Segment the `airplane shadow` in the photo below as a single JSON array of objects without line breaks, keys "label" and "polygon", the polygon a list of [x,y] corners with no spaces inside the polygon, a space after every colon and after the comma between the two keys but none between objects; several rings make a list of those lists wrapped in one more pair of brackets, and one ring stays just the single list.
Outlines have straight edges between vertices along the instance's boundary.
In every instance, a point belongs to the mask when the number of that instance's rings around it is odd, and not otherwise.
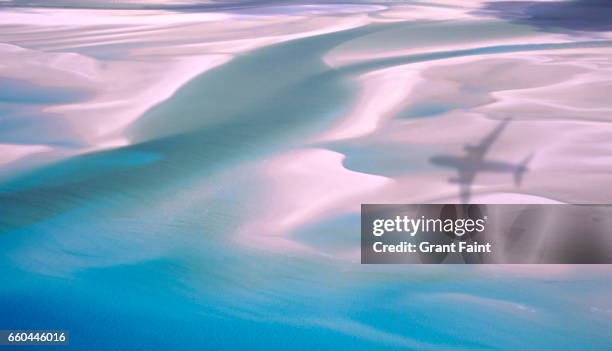
[{"label": "airplane shadow", "polygon": [[492,15],[499,18],[512,21],[517,23],[530,25],[549,32],[586,31],[592,32],[599,31],[612,31],[612,0],[575,0],[573,1],[511,1],[489,2],[479,10],[475,11],[476,14],[488,16]]},{"label": "airplane shadow", "polygon": [[521,162],[515,164],[499,160],[490,160],[486,158],[487,153],[511,120],[507,119],[498,124],[495,128],[476,145],[468,144],[464,145],[464,155],[460,156],[452,155],[436,155],[428,159],[430,163],[437,166],[454,169],[457,173],[456,177],[450,177],[449,182],[458,186],[460,199],[461,203],[466,204],[470,202],[471,190],[476,176],[484,172],[489,173],[511,173],[513,176],[515,187],[520,187],[524,175],[528,170],[527,166],[534,154],[527,155]]}]

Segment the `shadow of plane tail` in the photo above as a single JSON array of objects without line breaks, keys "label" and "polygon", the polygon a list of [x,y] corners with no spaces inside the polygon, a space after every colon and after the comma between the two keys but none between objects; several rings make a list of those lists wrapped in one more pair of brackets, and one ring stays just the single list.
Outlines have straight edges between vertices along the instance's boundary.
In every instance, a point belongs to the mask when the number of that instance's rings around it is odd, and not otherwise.
[{"label": "shadow of plane tail", "polygon": [[519,187],[521,184],[524,173],[528,170],[528,164],[531,160],[533,158],[533,154],[531,154],[528,156],[518,164],[514,172],[514,180],[515,186]]}]

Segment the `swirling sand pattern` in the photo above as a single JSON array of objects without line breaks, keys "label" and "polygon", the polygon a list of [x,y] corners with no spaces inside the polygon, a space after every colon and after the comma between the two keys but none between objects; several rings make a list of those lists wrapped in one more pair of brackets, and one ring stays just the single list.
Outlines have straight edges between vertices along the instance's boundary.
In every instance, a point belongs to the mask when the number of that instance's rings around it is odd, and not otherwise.
[{"label": "swirling sand pattern", "polygon": [[[88,1],[0,1],[0,187],[0,329],[56,327],[72,331],[71,349],[106,350],[223,349],[283,349],[556,350],[605,349],[611,344],[612,281],[609,266],[364,266],[359,264],[359,204],[366,203],[460,202],[455,170],[431,162],[473,148],[502,123],[506,123],[486,156],[513,164],[529,159],[520,187],[507,172],[478,172],[468,185],[473,202],[609,202],[611,161],[612,32],[604,13],[611,10],[605,1],[546,2],[382,1],[340,2],[228,1]],[[570,8],[591,19],[571,17]]]}]

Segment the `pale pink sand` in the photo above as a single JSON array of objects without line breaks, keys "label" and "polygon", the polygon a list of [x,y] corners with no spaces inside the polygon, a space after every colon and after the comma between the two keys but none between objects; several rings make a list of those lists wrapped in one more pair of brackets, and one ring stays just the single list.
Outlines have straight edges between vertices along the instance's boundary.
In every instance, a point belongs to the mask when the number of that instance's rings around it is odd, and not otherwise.
[{"label": "pale pink sand", "polygon": [[[534,154],[521,187],[514,186],[511,174],[480,173],[471,188],[473,202],[492,203],[547,203],[580,202],[608,203],[612,197],[609,176],[612,172],[612,128],[607,90],[612,76],[609,63],[609,48],[580,50],[553,50],[534,52],[497,54],[480,57],[463,57],[397,66],[367,73],[355,79],[362,88],[352,110],[340,119],[336,126],[315,140],[342,142],[358,138],[389,145],[390,150],[396,145],[413,145],[424,150],[435,150],[434,154],[463,156],[465,144],[476,145],[507,117],[513,119],[486,155],[487,159],[518,163],[527,156]],[[289,234],[300,225],[324,220],[330,213],[356,213],[358,203],[446,203],[459,201],[457,185],[448,182],[456,171],[432,166],[421,171],[398,176],[376,185],[371,192],[364,192],[360,181],[343,188],[344,195],[331,206],[320,200],[322,207],[335,210],[307,216],[298,211],[300,221],[274,230],[280,234],[269,238],[270,245],[277,239],[283,242],[275,247],[286,250],[288,241],[295,247],[302,245],[290,240]],[[433,117],[412,119],[393,119],[399,110],[417,103],[439,103],[456,105],[455,109]],[[536,278],[573,276],[574,271],[566,266],[546,267],[526,271],[523,267],[502,269],[494,274],[527,274]],[[284,176],[282,171],[269,179],[279,185],[279,194],[295,192],[281,186],[291,182],[297,175]],[[356,261],[359,257],[358,247],[334,253],[333,257]],[[270,211],[272,218],[292,218],[289,205]],[[303,184],[317,184],[321,182],[320,176],[297,169],[308,181]],[[274,163],[269,172],[282,168],[282,163]],[[301,159],[287,155],[286,163]],[[321,197],[314,191],[311,199]]]},{"label": "pale pink sand", "polygon": [[349,115],[343,117],[330,131],[323,134],[318,140],[323,141],[329,141],[353,138],[366,135],[376,130],[379,125],[386,119],[392,116],[404,107],[415,85],[421,81],[418,71],[418,67],[401,66],[372,72],[360,76],[356,81],[362,88]]},{"label": "pale pink sand", "polygon": [[41,28],[46,27],[60,27],[69,28],[88,27],[101,25],[122,26],[158,26],[189,22],[196,23],[225,20],[234,16],[226,13],[214,12],[186,13],[165,11],[147,10],[107,10],[85,9],[69,9],[55,8],[51,9],[39,8],[29,8],[24,11],[20,9],[9,10],[0,12],[0,22],[4,25],[28,25]]},{"label": "pale pink sand", "polygon": [[[413,24],[415,33],[422,33],[409,40],[392,39],[390,45],[388,37],[401,36],[394,30],[375,32],[343,43],[332,50],[325,57],[325,62],[334,67],[338,67],[368,61],[402,56],[428,54],[483,48],[493,46],[512,45],[573,43],[574,38],[561,34],[535,31],[529,26],[497,22],[483,19],[479,17],[465,22],[440,22],[418,23]],[[455,28],[459,31],[466,31],[465,26],[472,26],[471,33],[467,32],[457,37],[447,37]]]},{"label": "pale pink sand", "polygon": [[308,148],[284,154],[263,163],[262,175],[270,203],[265,204],[263,213],[245,225],[240,232],[239,241],[271,250],[306,249],[303,245],[288,238],[287,234],[303,225],[340,214],[359,210],[361,201],[370,194],[374,193],[392,181],[384,177],[359,173],[348,170],[342,166],[343,155],[329,150]]},{"label": "pale pink sand", "polygon": [[42,145],[30,145],[8,144],[0,144],[0,167],[10,163],[27,156],[46,152],[51,150],[52,148],[48,146]]},{"label": "pale pink sand", "polygon": [[[0,69],[0,76],[26,81],[49,88],[63,88],[91,93],[91,97],[84,101],[43,107],[43,111],[67,122],[79,138],[75,142],[87,144],[85,148],[68,150],[48,149],[49,157],[65,157],[76,154],[126,145],[130,142],[123,134],[124,130],[150,108],[171,97],[174,92],[194,77],[210,69],[229,61],[236,55],[248,50],[289,40],[361,26],[371,22],[363,11],[376,11],[380,7],[355,8],[348,12],[359,12],[334,16],[316,16],[310,13],[318,9],[307,9],[301,17],[297,7],[294,15],[255,16],[220,13],[177,13],[161,11],[126,11],[108,10],[10,9],[1,12],[0,53],[3,59]],[[124,45],[116,50],[117,58],[102,60],[75,52],[84,48],[95,49],[100,45]],[[13,151],[10,161],[15,161],[29,153]]]},{"label": "pale pink sand", "polygon": [[[503,119],[510,117],[514,119],[494,144],[486,158],[518,163],[528,155],[534,155],[524,182],[519,189],[514,186],[511,175],[482,173],[477,178],[472,189],[474,201],[523,203],[530,202],[608,202],[612,195],[612,188],[606,186],[612,158],[612,141],[606,137],[612,130],[611,124],[598,121],[609,121],[610,104],[606,96],[612,77],[611,70],[596,59],[597,55],[604,57],[610,49],[588,49],[592,63],[585,63],[581,56],[574,57],[576,50],[561,50],[491,55],[484,58],[466,57],[399,66],[365,75],[358,80],[371,95],[362,94],[355,106],[367,106],[378,101],[377,111],[396,111],[398,107],[419,103],[442,103],[458,106],[455,110],[435,117],[406,120],[392,120],[394,113],[350,113],[325,137],[332,140],[369,135],[375,140],[391,143],[418,145],[424,149],[437,150],[443,154],[461,156],[465,144],[475,145]],[[454,174],[452,169],[432,167],[431,171],[398,177],[388,192],[382,191],[378,194],[388,202],[457,202],[457,187],[447,181]],[[402,81],[402,73],[414,75],[412,80],[405,82],[405,86],[414,85],[405,91],[404,99],[393,99],[395,92],[385,89],[385,80],[364,79],[388,71]],[[585,182],[601,186],[584,187]],[[386,134],[376,134],[384,126]]]}]

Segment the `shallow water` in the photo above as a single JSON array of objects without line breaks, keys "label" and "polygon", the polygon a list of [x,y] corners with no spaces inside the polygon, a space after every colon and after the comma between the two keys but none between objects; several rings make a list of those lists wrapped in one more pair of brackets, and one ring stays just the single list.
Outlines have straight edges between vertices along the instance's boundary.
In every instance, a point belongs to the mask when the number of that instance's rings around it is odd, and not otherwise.
[{"label": "shallow water", "polygon": [[[563,55],[564,50],[610,50],[610,40],[577,35],[567,42],[519,42],[541,33],[526,24],[511,24],[505,20],[439,22],[419,21],[379,23],[292,40],[247,51],[189,81],[167,99],[148,110],[124,131],[129,145],[85,152],[30,166],[0,180],[0,270],[3,280],[0,290],[0,329],[66,329],[72,334],[70,349],[105,350],[200,349],[443,349],[557,350],[606,349],[610,344],[612,278],[608,267],[530,267],[378,266],[360,265],[349,253],[359,248],[359,214],[352,206],[385,196],[398,202],[411,202],[410,192],[427,191],[417,177],[429,177],[439,189],[450,184],[428,160],[432,156],[472,141],[465,130],[447,120],[463,121],[488,103],[457,104],[441,95],[420,97],[414,91],[389,119],[381,119],[374,131],[346,139],[320,138],[351,113],[362,87],[357,82],[364,74],[421,63],[448,64],[447,59],[481,60],[511,54]],[[14,111],[27,111],[33,103],[49,106],[80,102],[86,96],[51,90],[27,89],[16,83],[12,92],[0,96],[9,101],[8,114],[3,111],[1,143],[33,143],[19,131],[25,128],[36,142],[71,149],[79,145],[63,126],[42,130],[38,123],[55,116],[42,108],[23,126],[12,125]],[[281,221],[304,207],[301,198],[310,192],[309,201],[323,209],[270,239],[270,248],[259,244],[269,226],[254,225],[268,217]],[[531,188],[513,189],[508,178],[496,178],[490,192],[500,189],[571,200],[573,195],[598,201],[589,191],[570,193],[579,185],[566,184],[567,194],[533,181]],[[340,199],[334,190],[357,183],[357,176],[390,178],[393,187]],[[449,95],[473,94],[485,102],[491,90],[484,76],[475,75],[471,84],[453,80]],[[372,57],[334,66],[324,60],[332,55],[374,54],[406,49],[389,57]],[[299,151],[324,156],[311,150],[333,151],[343,156],[337,168],[313,162]],[[517,137],[505,145],[522,157],[523,147],[540,148],[556,161],[555,151]],[[518,43],[494,42],[464,49],[474,32],[492,40],[517,39]],[[497,111],[472,124],[486,135]],[[98,48],[94,37],[91,46],[60,49],[87,55]],[[524,74],[513,78],[538,89],[538,80]],[[548,122],[544,113],[531,119],[530,130]],[[582,64],[597,56],[586,53],[574,60]],[[423,35],[427,50],[409,36]],[[572,59],[549,56],[551,64]],[[426,80],[418,90],[426,91],[433,80]],[[482,35],[483,28],[497,30],[494,35]],[[25,40],[24,47],[45,46]],[[585,111],[575,118],[589,121]],[[1,84],[13,87],[12,80],[1,80]],[[441,196],[432,189],[430,199]],[[579,153],[574,160],[589,158]]]}]

